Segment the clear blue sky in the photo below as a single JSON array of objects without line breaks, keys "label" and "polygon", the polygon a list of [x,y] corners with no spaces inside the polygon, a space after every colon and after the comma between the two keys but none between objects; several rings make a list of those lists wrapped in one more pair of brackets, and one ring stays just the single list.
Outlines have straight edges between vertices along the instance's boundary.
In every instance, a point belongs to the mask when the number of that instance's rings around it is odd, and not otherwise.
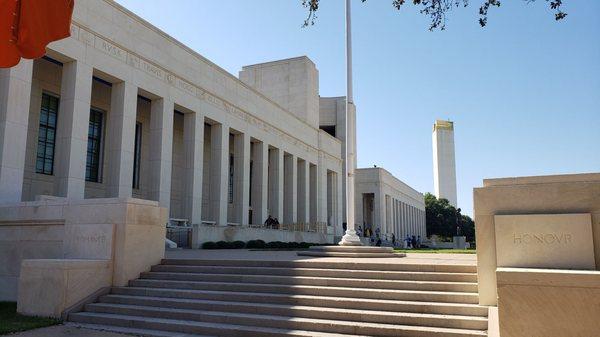
[{"label": "clear blue sky", "polygon": [[[563,6],[568,15],[565,21],[555,22],[546,2],[541,0],[531,4],[519,0],[503,1],[502,7],[490,11],[488,28],[480,28],[477,22],[479,0],[472,0],[470,7],[452,10],[445,31],[428,32],[429,22],[409,1],[401,12],[396,11],[389,0],[371,0],[364,3],[353,0],[355,99],[358,117],[358,167],[379,165],[421,192],[433,191],[431,130],[436,118],[455,120],[455,133],[459,206],[468,214],[472,214],[472,188],[481,185],[483,178],[587,172],[600,172],[600,0],[565,0]],[[175,1],[143,0],[117,0],[123,5],[235,75],[244,65],[307,54],[316,64],[320,73],[320,91],[322,96],[345,95],[344,36],[344,1],[323,0],[316,26],[300,29],[306,13],[298,0],[179,0]]]}]

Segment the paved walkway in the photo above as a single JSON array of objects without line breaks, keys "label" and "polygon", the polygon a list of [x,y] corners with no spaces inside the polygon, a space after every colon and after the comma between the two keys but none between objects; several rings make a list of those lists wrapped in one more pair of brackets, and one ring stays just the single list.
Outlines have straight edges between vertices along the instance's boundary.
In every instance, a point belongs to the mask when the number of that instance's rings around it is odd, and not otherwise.
[{"label": "paved walkway", "polygon": [[476,265],[476,254],[445,254],[423,253],[406,253],[407,256],[402,258],[348,258],[326,257],[314,257],[298,256],[296,251],[250,250],[245,249],[221,250],[207,250],[177,249],[166,251],[166,258],[181,259],[213,259],[220,260],[224,259],[245,260],[278,260],[289,261],[293,260],[312,261],[327,261],[363,263],[371,263],[375,262],[397,264],[443,264],[466,265]]},{"label": "paved walkway", "polygon": [[54,326],[27,331],[9,335],[11,337],[131,337],[131,335],[127,335],[109,332],[78,328],[73,326],[63,325]]}]

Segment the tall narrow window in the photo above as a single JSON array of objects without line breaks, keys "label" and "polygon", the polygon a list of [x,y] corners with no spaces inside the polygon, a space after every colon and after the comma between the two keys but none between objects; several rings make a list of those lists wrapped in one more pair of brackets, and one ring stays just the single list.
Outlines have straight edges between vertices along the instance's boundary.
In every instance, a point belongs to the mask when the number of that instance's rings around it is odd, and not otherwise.
[{"label": "tall narrow window", "polygon": [[91,109],[90,114],[88,133],[87,155],[86,166],[86,181],[96,182],[100,182],[100,168],[102,139],[103,117],[102,111]]},{"label": "tall narrow window", "polygon": [[36,173],[51,175],[53,174],[53,169],[56,131],[58,106],[60,100],[56,97],[43,93],[42,98],[38,135],[38,141],[36,163]]},{"label": "tall narrow window", "polygon": [[140,173],[141,151],[142,123],[136,123],[135,131],[134,148],[134,156],[133,179],[133,189],[139,189],[140,183]]},{"label": "tall narrow window", "polygon": [[233,203],[233,194],[234,185],[233,187],[234,181],[234,159],[233,155],[230,155],[229,160],[229,172],[228,193],[228,201],[229,203]]}]

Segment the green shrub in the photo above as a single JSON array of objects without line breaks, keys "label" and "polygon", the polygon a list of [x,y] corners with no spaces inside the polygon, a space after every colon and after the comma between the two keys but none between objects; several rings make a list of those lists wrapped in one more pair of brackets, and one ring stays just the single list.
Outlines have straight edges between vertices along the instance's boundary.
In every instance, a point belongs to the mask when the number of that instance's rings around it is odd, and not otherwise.
[{"label": "green shrub", "polygon": [[278,249],[285,248],[286,248],[286,244],[280,241],[274,241],[266,244],[266,248]]},{"label": "green shrub", "polygon": [[241,249],[245,248],[246,244],[244,241],[238,241],[240,240],[232,242],[233,249]]},{"label": "green shrub", "polygon": [[311,244],[306,242],[302,242],[300,243],[299,244],[299,248],[303,248],[306,249],[310,247],[311,245]]},{"label": "green shrub", "polygon": [[232,247],[232,243],[224,241],[219,241],[216,243],[217,249],[230,249]]},{"label": "green shrub", "polygon": [[246,248],[253,249],[263,249],[267,246],[266,245],[265,241],[259,239],[257,240],[251,240],[246,243]]},{"label": "green shrub", "polygon": [[217,249],[217,244],[214,242],[210,241],[202,244],[202,249]]}]

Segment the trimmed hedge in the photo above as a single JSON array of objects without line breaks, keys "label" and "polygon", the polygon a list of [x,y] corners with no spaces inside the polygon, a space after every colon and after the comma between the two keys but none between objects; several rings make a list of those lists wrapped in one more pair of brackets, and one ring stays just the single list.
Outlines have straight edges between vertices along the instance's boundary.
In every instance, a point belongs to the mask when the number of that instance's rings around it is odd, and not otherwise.
[{"label": "trimmed hedge", "polygon": [[239,241],[226,241],[210,242],[206,242],[202,244],[202,249],[241,249],[245,248],[250,249],[305,249],[311,246],[328,245],[331,244],[322,244],[302,242],[287,242],[275,241],[266,243],[265,241],[259,239],[255,240],[251,240],[247,242]]}]

